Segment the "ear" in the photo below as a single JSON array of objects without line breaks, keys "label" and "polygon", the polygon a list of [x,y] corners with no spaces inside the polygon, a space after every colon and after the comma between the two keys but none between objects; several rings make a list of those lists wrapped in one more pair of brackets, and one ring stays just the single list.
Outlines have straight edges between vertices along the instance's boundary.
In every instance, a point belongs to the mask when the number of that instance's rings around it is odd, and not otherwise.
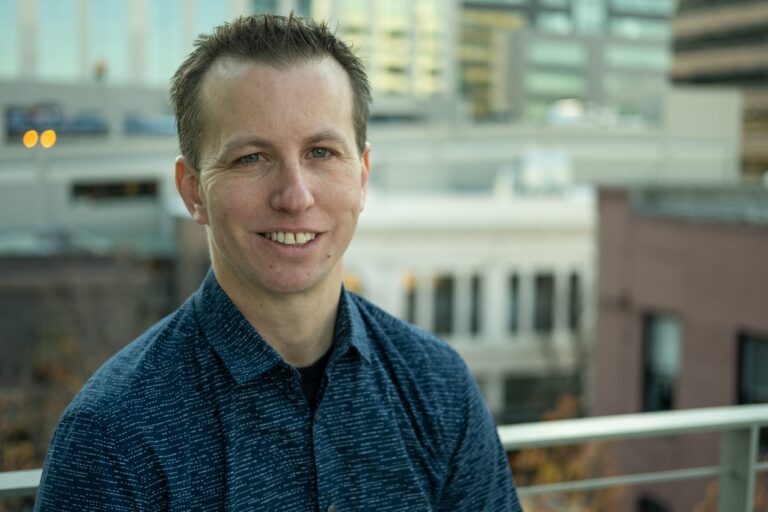
[{"label": "ear", "polygon": [[196,223],[203,225],[208,225],[208,217],[202,194],[200,192],[200,176],[198,171],[192,167],[187,159],[182,156],[178,156],[175,161],[175,180],[177,189],[187,209]]},{"label": "ear", "polygon": [[361,184],[362,194],[361,198],[360,211],[364,210],[367,194],[368,184],[368,180],[371,168],[370,163],[371,143],[366,142],[364,151],[361,158]]}]

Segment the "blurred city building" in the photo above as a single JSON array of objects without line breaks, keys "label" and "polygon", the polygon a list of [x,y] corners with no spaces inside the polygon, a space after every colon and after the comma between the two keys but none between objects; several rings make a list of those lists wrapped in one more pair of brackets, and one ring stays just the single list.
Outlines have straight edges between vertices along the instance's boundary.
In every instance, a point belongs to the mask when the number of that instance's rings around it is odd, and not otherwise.
[{"label": "blurred city building", "polygon": [[576,122],[589,122],[612,126],[618,123],[656,124],[661,113],[660,101],[667,82],[670,58],[670,34],[669,21],[675,10],[675,0],[520,0],[508,1],[464,0],[460,12],[460,85],[463,96],[469,100],[476,120],[525,120],[531,122],[573,122],[575,113],[581,116]]},{"label": "blurred city building", "polygon": [[327,21],[353,47],[366,63],[375,99],[373,117],[381,120],[424,117],[422,110],[426,107],[451,117],[456,109],[455,15],[457,0],[293,0],[121,0],[108,2],[72,0],[10,0],[0,3],[0,80],[29,80],[53,82],[97,83],[165,88],[174,71],[189,52],[197,34],[210,32],[213,27],[240,15],[262,12],[286,14],[292,11],[299,15]]},{"label": "blurred city building", "polygon": [[[598,221],[599,227],[595,362],[594,415],[604,415],[768,402],[768,272],[768,188],[743,185],[717,188],[704,186],[605,188],[599,194]],[[628,446],[619,444],[616,451],[617,470],[630,473],[717,464],[718,438],[714,434],[688,437],[638,441]],[[689,511],[707,495],[708,479],[692,482],[635,487],[627,491],[624,510]],[[768,432],[763,431],[761,453],[768,454]]]},{"label": "blurred city building", "polygon": [[[3,334],[4,371],[13,378],[59,383],[63,377],[74,392],[78,381],[52,363],[60,352],[74,361],[90,348],[72,349],[74,340],[107,341],[84,366],[87,370],[192,292],[209,265],[204,231],[189,220],[176,195],[171,168],[178,149],[166,83],[197,35],[238,14],[269,11],[327,18],[360,51],[371,71],[375,100],[369,136],[373,146],[370,198],[346,261],[346,284],[396,315],[444,337],[463,354],[499,422],[535,420],[565,391],[584,393],[584,411],[601,414],[642,410],[642,372],[657,359],[641,358],[645,330],[684,341],[664,343],[664,358],[677,345],[680,391],[672,403],[681,407],[725,404],[724,390],[702,398],[695,389],[705,367],[720,380],[736,378],[710,365],[723,361],[724,341],[709,341],[689,360],[688,315],[700,314],[662,297],[678,280],[661,269],[669,257],[724,258],[695,264],[718,274],[696,279],[698,286],[722,278],[708,290],[724,303],[738,294],[743,269],[768,260],[757,238],[767,223],[720,222],[701,215],[683,220],[671,209],[679,193],[690,211],[762,211],[762,196],[739,188],[742,96],[732,88],[669,87],[669,20],[675,6],[672,0],[387,1],[383,0],[130,0],[110,2],[75,0],[0,1],[0,302],[0,325],[19,324]],[[764,340],[766,327],[749,316],[735,336]],[[619,282],[614,269],[637,264],[639,292]],[[25,143],[30,130],[57,132],[53,147]],[[742,303],[749,312],[765,296],[750,290]],[[651,490],[643,499],[664,502],[668,495]],[[649,371],[662,375],[670,365],[668,358]],[[55,330],[39,324],[40,318],[57,318]],[[82,319],[100,318],[104,323],[74,327]],[[598,204],[588,187],[605,187]],[[763,266],[745,286],[761,284]],[[713,231],[706,239],[717,251],[693,235]],[[23,370],[27,358],[43,362]],[[657,282],[659,295],[644,295]]]},{"label": "blurred city building", "polygon": [[500,424],[535,420],[556,404],[558,397],[568,392],[578,396],[587,388],[585,368],[592,347],[594,202],[588,190],[548,194],[446,195],[370,196],[357,236],[345,260],[348,283],[392,313],[446,339],[461,353],[477,380],[492,411]]},{"label": "blurred city building", "polygon": [[704,85],[724,85],[740,89],[744,94],[743,115],[743,141],[741,150],[742,168],[747,177],[757,177],[768,171],[768,3],[762,0],[680,0],[678,12],[673,22],[674,36],[674,58],[672,74],[675,83]]},{"label": "blurred city building", "polygon": [[[369,134],[374,147],[371,199],[347,259],[349,284],[393,313],[447,338],[465,356],[497,418],[506,422],[534,419],[552,405],[563,391],[586,391],[585,378],[592,342],[594,263],[594,204],[588,192],[574,194],[575,183],[697,183],[726,184],[736,182],[739,115],[738,95],[727,91],[667,90],[665,124],[656,129],[637,127],[625,130],[563,126],[546,130],[536,126],[429,122],[373,123]],[[163,90],[124,86],[62,85],[20,81],[0,84],[0,111],[25,112],[26,117],[5,117],[1,125],[0,186],[0,248],[7,258],[38,256],[41,268],[63,254],[102,255],[128,254],[167,269],[169,309],[194,289],[209,265],[204,232],[188,220],[174,189],[171,166],[178,149]],[[62,134],[53,148],[24,147],[18,133],[31,128],[43,129],[53,123]],[[82,111],[99,120],[96,131],[69,130]],[[689,114],[703,104],[719,124]]]}]

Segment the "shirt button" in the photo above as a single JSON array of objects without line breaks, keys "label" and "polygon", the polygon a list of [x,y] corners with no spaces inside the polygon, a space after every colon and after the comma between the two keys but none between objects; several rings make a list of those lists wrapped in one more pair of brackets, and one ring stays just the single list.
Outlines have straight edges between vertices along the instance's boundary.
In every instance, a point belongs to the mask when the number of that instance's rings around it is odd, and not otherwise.
[{"label": "shirt button", "polygon": [[337,512],[337,508],[334,503],[328,506],[327,512]]}]

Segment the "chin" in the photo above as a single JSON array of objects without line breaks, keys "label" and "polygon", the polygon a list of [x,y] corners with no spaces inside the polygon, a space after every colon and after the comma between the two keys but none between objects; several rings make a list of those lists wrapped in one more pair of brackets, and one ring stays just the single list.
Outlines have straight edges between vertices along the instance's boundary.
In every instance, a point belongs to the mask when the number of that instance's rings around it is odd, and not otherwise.
[{"label": "chin", "polygon": [[264,288],[275,294],[287,295],[298,294],[309,291],[320,286],[322,282],[319,280],[307,279],[285,279],[287,280],[271,281],[263,283]]}]

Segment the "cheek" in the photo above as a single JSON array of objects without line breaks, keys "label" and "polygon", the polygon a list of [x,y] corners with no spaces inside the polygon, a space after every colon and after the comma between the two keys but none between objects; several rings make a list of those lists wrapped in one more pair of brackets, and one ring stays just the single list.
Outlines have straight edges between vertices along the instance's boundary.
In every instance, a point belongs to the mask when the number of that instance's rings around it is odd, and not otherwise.
[{"label": "cheek", "polygon": [[218,216],[234,216],[240,210],[253,201],[252,194],[248,193],[253,189],[244,180],[228,176],[212,176],[203,186],[211,213]]},{"label": "cheek", "polygon": [[346,210],[357,213],[362,209],[363,201],[363,192],[360,181],[360,175],[354,171],[343,175],[332,183],[325,183],[319,188],[318,192],[326,197],[328,203],[338,210]]}]

